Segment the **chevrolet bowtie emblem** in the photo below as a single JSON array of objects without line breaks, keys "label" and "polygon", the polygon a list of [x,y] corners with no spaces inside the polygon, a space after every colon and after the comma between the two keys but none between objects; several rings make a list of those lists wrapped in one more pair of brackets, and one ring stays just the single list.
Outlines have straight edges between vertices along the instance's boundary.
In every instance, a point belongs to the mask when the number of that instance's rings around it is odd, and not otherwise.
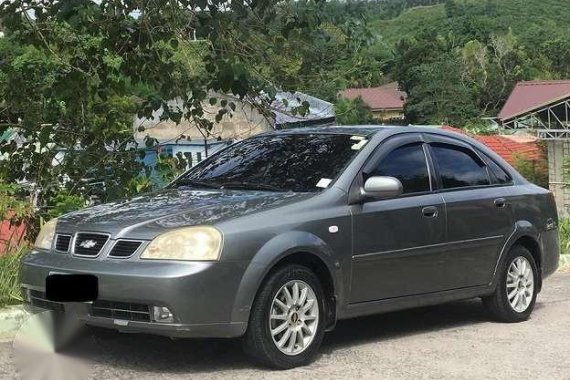
[{"label": "chevrolet bowtie emblem", "polygon": [[85,240],[80,243],[79,242],[79,246],[83,248],[88,249],[95,247],[97,245],[96,241],[92,240]]}]

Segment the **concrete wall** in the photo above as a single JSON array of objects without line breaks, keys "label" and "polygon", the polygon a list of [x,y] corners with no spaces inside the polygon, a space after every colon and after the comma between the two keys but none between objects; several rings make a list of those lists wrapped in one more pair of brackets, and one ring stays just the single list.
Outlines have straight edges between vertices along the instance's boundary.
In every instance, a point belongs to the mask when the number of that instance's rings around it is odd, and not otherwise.
[{"label": "concrete wall", "polygon": [[[223,95],[217,95],[219,101],[223,98],[236,104],[236,109],[231,118],[227,113],[219,123],[215,123],[214,127],[210,133],[209,139],[240,140],[267,131],[273,130],[272,121],[261,115],[259,111],[248,104],[240,102],[233,98]],[[194,123],[184,120],[177,124],[171,121],[160,121],[161,110],[153,112],[153,117],[150,119],[135,118],[134,124],[135,136],[136,139],[142,139],[147,135],[157,139],[162,142],[169,140],[175,140],[181,135],[187,136],[193,141],[203,141],[204,138]],[[219,109],[218,105],[212,106],[204,102],[203,106],[206,118],[215,122],[215,117]],[[173,109],[182,109],[182,103],[179,99],[169,102],[169,106]],[[138,131],[139,126],[143,126],[145,131]]]},{"label": "concrete wall", "polygon": [[381,122],[389,122],[393,120],[404,120],[404,115],[403,110],[371,110],[373,118],[380,121]]},{"label": "concrete wall", "polygon": [[548,141],[549,182],[549,188],[554,193],[560,216],[570,216],[570,187],[565,186],[568,179],[563,176],[563,166],[565,159],[570,159],[570,141]]}]

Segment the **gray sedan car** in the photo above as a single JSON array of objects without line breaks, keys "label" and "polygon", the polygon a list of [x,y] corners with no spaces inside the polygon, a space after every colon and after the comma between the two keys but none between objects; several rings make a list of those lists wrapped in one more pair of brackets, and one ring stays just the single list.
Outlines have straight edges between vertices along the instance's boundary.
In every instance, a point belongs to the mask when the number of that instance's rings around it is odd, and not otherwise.
[{"label": "gray sedan car", "polygon": [[556,270],[559,256],[558,219],[552,193],[528,182],[491,150],[466,136],[431,128],[399,127],[332,127],[290,130],[259,135],[237,143],[203,161],[160,191],[67,214],[44,225],[33,249],[23,260],[21,278],[26,300],[32,307],[74,314],[87,324],[125,331],[180,337],[241,337],[246,352],[262,364],[281,369],[305,364],[315,357],[325,332],[333,329],[337,320],[480,296],[496,321],[519,322],[529,318],[544,279]]}]

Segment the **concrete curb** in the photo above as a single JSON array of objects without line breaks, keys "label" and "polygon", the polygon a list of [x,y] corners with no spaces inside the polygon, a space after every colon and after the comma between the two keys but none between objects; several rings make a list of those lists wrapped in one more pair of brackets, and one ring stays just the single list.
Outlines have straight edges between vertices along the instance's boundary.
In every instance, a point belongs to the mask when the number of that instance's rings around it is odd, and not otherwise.
[{"label": "concrete curb", "polygon": [[10,341],[13,339],[21,325],[22,325],[31,314],[25,310],[22,305],[13,305],[15,306],[10,306],[0,309],[0,342]]}]

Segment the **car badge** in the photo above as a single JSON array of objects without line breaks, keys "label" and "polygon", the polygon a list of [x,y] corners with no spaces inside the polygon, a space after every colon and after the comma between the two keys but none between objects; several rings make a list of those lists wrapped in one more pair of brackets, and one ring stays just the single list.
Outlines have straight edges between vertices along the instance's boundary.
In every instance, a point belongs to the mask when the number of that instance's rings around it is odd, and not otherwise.
[{"label": "car badge", "polygon": [[84,240],[78,245],[83,248],[88,249],[95,247],[97,245],[96,241],[92,240]]}]

